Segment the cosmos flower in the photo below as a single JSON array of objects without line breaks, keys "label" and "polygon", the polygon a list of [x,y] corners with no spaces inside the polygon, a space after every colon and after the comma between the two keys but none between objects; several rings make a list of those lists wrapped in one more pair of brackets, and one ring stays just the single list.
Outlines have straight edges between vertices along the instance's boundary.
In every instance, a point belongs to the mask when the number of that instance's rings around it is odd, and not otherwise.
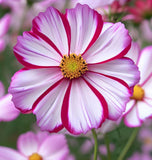
[{"label": "cosmos flower", "polygon": [[76,134],[85,133],[94,128],[99,128],[106,118],[113,120],[117,120],[125,110],[125,106],[131,95],[130,87],[135,85],[139,80],[139,73],[136,66],[131,59],[122,57],[127,53],[131,45],[131,39],[123,24],[119,23],[111,24],[113,23],[103,23],[101,15],[86,5],[77,4],[76,8],[71,9],[67,9],[65,14],[60,13],[59,11],[51,7],[48,8],[45,13],[40,13],[33,21],[33,26],[30,32],[23,32],[23,36],[19,36],[17,44],[14,48],[14,52],[19,62],[24,65],[24,68],[19,71],[12,77],[12,81],[8,91],[13,95],[12,99],[16,107],[24,113],[29,112],[33,112],[36,116],[38,125],[40,126],[42,130],[47,130],[51,132],[57,132],[63,129],[67,129],[72,134]]},{"label": "cosmos flower", "polygon": [[17,141],[17,150],[12,149],[7,147],[0,146],[0,159],[10,160],[44,160],[48,159],[55,160],[65,160],[67,157],[69,152],[66,140],[64,135],[59,134],[57,135],[50,135],[45,132],[40,132],[36,134],[35,134],[32,132],[28,132],[19,136],[18,140]]},{"label": "cosmos flower", "polygon": [[136,47],[135,44],[131,51],[127,54],[128,57],[132,57],[132,58],[135,62],[139,68],[140,74],[140,80],[139,82],[134,88],[133,96],[131,96],[130,100],[127,105],[126,110],[124,117],[124,123],[129,127],[136,127],[141,126],[144,121],[148,118],[152,116],[152,89],[151,91],[152,83],[152,66],[151,62],[152,56],[152,46],[149,46],[145,48],[140,52],[137,45]]},{"label": "cosmos flower", "polygon": [[11,121],[15,119],[19,114],[19,110],[16,109],[12,101],[11,102],[12,96],[11,94],[5,94],[5,90],[3,85],[1,81],[0,82],[0,121]]}]

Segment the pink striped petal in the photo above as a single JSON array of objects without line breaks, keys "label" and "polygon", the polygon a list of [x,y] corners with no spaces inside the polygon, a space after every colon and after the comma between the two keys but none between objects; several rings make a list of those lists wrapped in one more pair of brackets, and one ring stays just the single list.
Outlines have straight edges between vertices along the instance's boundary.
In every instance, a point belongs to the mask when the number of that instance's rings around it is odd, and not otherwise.
[{"label": "pink striped petal", "polygon": [[81,5],[79,4],[75,7],[77,8],[67,10],[66,15],[70,25],[71,29],[71,46],[70,51],[71,53],[80,54],[84,53],[87,49],[88,50],[91,46],[97,39],[100,34],[102,27],[103,22],[102,19],[101,15],[96,12],[97,11],[92,10],[86,5]]},{"label": "pink striped petal", "polygon": [[130,87],[134,86],[138,81],[139,83],[140,74],[137,67],[133,62],[131,59],[127,58],[119,58],[121,59],[117,59],[106,63],[93,65],[88,65],[88,69],[91,71],[97,72],[103,74],[110,76],[113,76],[118,78],[121,79],[126,82],[129,86]]},{"label": "pink striped petal", "polygon": [[63,77],[59,68],[42,68],[40,69],[33,69],[27,70],[29,69],[23,69],[15,73],[15,74],[12,79],[11,86],[10,84],[9,92],[13,94],[13,98],[12,99],[16,107],[22,111],[23,112],[28,112],[32,110],[32,106],[38,97],[44,92],[52,85]]},{"label": "pink striped petal", "polygon": [[18,152],[13,149],[12,149],[5,147],[0,146],[0,160],[27,160],[27,157],[25,157]]},{"label": "pink striped petal", "polygon": [[53,85],[40,96],[34,104],[34,108],[33,113],[36,114],[37,120],[38,125],[41,127],[41,130],[48,130],[51,132],[56,132],[62,129],[63,127],[61,119],[61,109],[63,101],[64,95],[68,86],[68,82],[65,78],[63,81],[59,81]]},{"label": "pink striped petal", "polygon": [[56,159],[57,160],[64,160],[66,159],[69,152],[66,140],[64,135],[60,134],[57,135],[53,134],[55,135],[51,135],[45,139],[45,140],[41,145],[39,148],[38,153],[43,156],[41,157],[46,157],[46,160],[52,160],[50,159],[54,160]]},{"label": "pink striped petal", "polygon": [[141,52],[139,61],[137,65],[138,65],[140,72],[140,77],[141,75],[140,80],[139,84],[140,83],[142,86],[145,82],[146,83],[147,78],[149,78],[149,75],[152,74],[152,65],[151,61],[152,57],[152,46],[147,46],[149,47],[144,48]]},{"label": "pink striped petal", "polygon": [[[100,63],[104,63],[111,60],[118,58],[120,58],[126,54],[130,48],[131,44],[131,39],[129,35],[127,30],[125,29],[124,24],[123,24],[119,22],[112,25],[108,25],[111,26],[108,28],[107,27],[107,25],[105,26],[107,29],[105,31],[101,33],[99,37],[96,41],[91,47],[83,56],[83,57],[86,61],[89,64]],[[103,29],[104,27],[104,25],[103,24]]]},{"label": "pink striped petal", "polygon": [[94,128],[99,128],[107,116],[108,113],[107,108],[107,104],[105,100],[99,92],[90,84],[86,81],[81,78],[78,79],[80,80],[72,80],[72,82],[69,86],[65,95],[62,108],[61,116],[63,124],[68,131],[73,134],[76,134],[85,133],[91,129]]},{"label": "pink striped petal", "polygon": [[54,8],[50,7],[43,13],[39,13],[39,14],[33,21],[33,29],[32,27],[33,32],[39,35],[43,40],[47,41],[51,41],[52,43],[58,51],[59,54],[63,55],[68,54],[70,46],[70,28],[67,20],[64,15],[63,15],[57,10]]},{"label": "pink striped petal", "polygon": [[130,111],[125,115],[124,120],[125,125],[129,127],[138,127],[142,125],[142,121],[139,119],[137,110],[137,106],[135,105],[133,106],[132,106]]},{"label": "pink striped petal", "polygon": [[10,121],[16,118],[19,114],[19,110],[16,109],[12,101],[11,102],[12,96],[13,95],[8,94],[0,98],[0,121]]},{"label": "pink striped petal", "polygon": [[41,38],[37,35],[31,32],[24,32],[23,35],[18,37],[18,42],[14,48],[14,52],[19,62],[23,64],[25,66],[29,68],[47,67],[55,66],[59,66],[60,62],[62,58],[60,54],[47,42]]},{"label": "pink striped petal", "polygon": [[126,107],[126,103],[128,102],[131,95],[130,90],[128,86],[125,82],[120,79],[110,76],[99,74],[101,73],[87,72],[88,73],[84,76],[87,81],[93,86],[102,94],[108,105],[108,110],[109,112],[108,119],[113,120],[117,120],[122,114],[125,111]]},{"label": "pink striped petal", "polygon": [[33,154],[33,153],[37,153],[39,145],[38,139],[37,139],[36,135],[32,132],[27,132],[27,133],[20,135],[19,139],[18,137],[17,145],[19,152],[26,156],[29,156]]}]

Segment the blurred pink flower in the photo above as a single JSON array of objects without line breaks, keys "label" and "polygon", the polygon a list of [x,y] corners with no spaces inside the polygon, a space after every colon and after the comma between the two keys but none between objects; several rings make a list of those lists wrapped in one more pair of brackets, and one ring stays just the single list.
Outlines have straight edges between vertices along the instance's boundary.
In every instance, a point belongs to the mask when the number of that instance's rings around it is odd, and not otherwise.
[{"label": "blurred pink flower", "polygon": [[59,11],[51,7],[48,8],[46,12],[39,14],[33,21],[33,26],[31,32],[24,32],[23,35],[18,37],[18,42],[14,48],[14,52],[19,62],[26,67],[19,71],[13,76],[9,91],[9,92],[13,94],[13,101],[18,109],[20,109],[23,113],[32,112],[36,115],[38,124],[42,130],[48,130],[52,132],[57,132],[65,128],[72,134],[76,134],[85,133],[93,128],[99,128],[106,118],[113,120],[117,120],[125,110],[126,105],[131,95],[130,87],[135,85],[139,80],[139,73],[136,66],[130,58],[122,58],[129,50],[131,43],[131,39],[127,31],[122,23],[107,23],[103,23],[101,15],[87,6],[78,4],[75,9],[68,9],[65,14],[60,13]]},{"label": "blurred pink flower", "polygon": [[134,88],[133,96],[131,97],[129,102],[127,104],[126,111],[124,117],[124,123],[129,127],[136,127],[141,126],[144,121],[148,118],[152,116],[152,89],[151,91],[152,83],[152,65],[151,61],[152,57],[152,46],[145,47],[140,53],[139,48],[139,47],[134,44],[133,45],[131,49],[126,56],[132,58],[139,68],[140,74],[140,80],[139,82]]},{"label": "blurred pink flower", "polygon": [[66,0],[43,0],[39,1],[35,1],[35,3],[33,0],[33,4],[29,7],[27,6],[24,20],[24,24],[23,26],[25,29],[31,27],[32,21],[34,17],[38,15],[39,12],[44,12],[48,7],[49,6],[53,6],[58,9],[61,10],[65,9],[64,8],[64,7]]},{"label": "blurred pink flower", "polygon": [[7,43],[7,36],[6,36],[10,26],[10,16],[11,15],[7,14],[1,18],[0,21],[0,52],[2,52],[4,50]]},{"label": "blurred pink flower", "polygon": [[126,160],[151,160],[152,158],[149,154],[145,153],[141,153],[135,152],[131,157]]},{"label": "blurred pink flower", "polygon": [[128,7],[128,10],[130,14],[128,15],[128,19],[131,19],[135,21],[136,22],[140,22],[145,19],[150,19],[148,18],[152,17],[152,0],[136,0],[135,3],[135,5],[131,7]]},{"label": "blurred pink flower", "polygon": [[[93,148],[94,144],[94,143],[93,136],[89,141],[88,139],[81,145],[80,150],[82,154],[86,154],[90,153]],[[101,144],[98,146],[100,154],[105,155],[107,155],[107,149],[106,145],[102,144]],[[115,148],[114,144],[109,144],[109,148],[111,152],[113,152]]]},{"label": "blurred pink flower", "polygon": [[[106,145],[100,145],[99,148],[99,152],[103,155],[107,155],[108,153],[107,154],[107,149]],[[113,152],[115,148],[115,145],[113,144],[109,144],[109,148],[111,152]]]},{"label": "blurred pink flower", "polygon": [[114,0],[101,0],[103,1],[99,0],[94,0],[96,1],[92,0],[71,0],[73,5],[74,6],[79,3],[82,4],[86,4],[90,7],[94,9],[95,9],[106,6],[112,4],[113,1],[114,3]]},{"label": "blurred pink flower", "polygon": [[145,127],[145,126],[141,128],[139,132],[138,137],[139,141],[142,142],[141,149],[142,147],[142,152],[145,153],[150,154],[152,150],[152,131],[150,127]]},{"label": "blurred pink flower", "polygon": [[152,42],[152,18],[149,20],[143,20],[141,23],[140,28],[141,32],[140,32],[142,36],[142,38],[148,42]]},{"label": "blurred pink flower", "polygon": [[27,133],[20,135],[17,141],[17,151],[13,149],[6,147],[0,146],[0,159],[7,160],[44,160],[48,159],[55,160],[65,160],[67,157],[69,152],[66,140],[64,135],[59,134],[57,135],[54,134],[50,135],[44,132],[40,132],[37,134],[32,133],[34,132],[27,132]]},{"label": "blurred pink flower", "polygon": [[11,94],[8,94],[4,95],[5,91],[4,87],[1,81],[0,84],[0,121],[10,121],[15,119],[19,114],[19,110],[16,109],[12,101],[11,102],[12,97]]},{"label": "blurred pink flower", "polygon": [[26,7],[26,0],[1,0],[0,3],[1,6],[5,8],[9,8],[10,9],[10,13],[9,13],[11,18],[10,19],[10,24],[14,31],[18,31],[20,29],[23,22],[23,19]]}]

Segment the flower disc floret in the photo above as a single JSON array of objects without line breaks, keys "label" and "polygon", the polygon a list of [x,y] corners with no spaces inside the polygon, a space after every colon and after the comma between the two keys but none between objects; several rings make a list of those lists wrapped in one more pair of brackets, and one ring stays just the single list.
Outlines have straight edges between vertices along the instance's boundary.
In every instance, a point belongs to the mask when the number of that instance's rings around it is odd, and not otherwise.
[{"label": "flower disc floret", "polygon": [[29,160],[43,160],[41,156],[39,154],[35,153],[33,153],[30,157],[29,155]]},{"label": "flower disc floret", "polygon": [[64,55],[61,61],[60,66],[62,73],[65,78],[71,78],[69,79],[77,78],[81,76],[83,74],[88,70],[86,61],[83,59],[81,55],[77,55],[73,53],[68,56]]},{"label": "flower disc floret", "polygon": [[135,85],[134,89],[133,90],[133,97],[132,95],[131,99],[134,99],[138,101],[142,100],[144,97],[144,91],[139,85]]}]

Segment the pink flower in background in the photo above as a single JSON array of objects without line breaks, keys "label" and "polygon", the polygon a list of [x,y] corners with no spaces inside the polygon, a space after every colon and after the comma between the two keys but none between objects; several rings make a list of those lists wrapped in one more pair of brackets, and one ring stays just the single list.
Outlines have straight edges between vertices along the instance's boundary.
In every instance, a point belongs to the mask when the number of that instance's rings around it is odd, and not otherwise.
[{"label": "pink flower in background", "polygon": [[69,151],[65,137],[65,136],[60,134],[56,135],[54,134],[50,135],[44,132],[40,132],[37,134],[32,133],[34,132],[27,132],[27,133],[20,135],[17,141],[17,150],[12,149],[7,147],[0,146],[0,160],[43,160],[48,160],[46,159],[53,160],[64,160],[68,157]]},{"label": "pink flower in background", "polygon": [[135,152],[131,157],[126,160],[151,160],[151,158],[150,154],[145,153],[141,153]]},{"label": "pink flower in background", "polygon": [[130,14],[128,15],[128,19],[132,19],[136,22],[140,22],[145,19],[150,19],[148,18],[152,17],[152,0],[136,0],[135,3],[136,4],[132,7],[129,7],[128,10]]},{"label": "pink flower in background", "polygon": [[78,4],[75,9],[68,9],[65,14],[60,13],[59,11],[51,7],[47,9],[45,13],[40,13],[33,21],[33,25],[32,30],[28,32],[24,32],[23,36],[18,36],[18,42],[14,48],[14,52],[19,62],[24,65],[24,68],[19,71],[13,76],[9,91],[13,96],[13,101],[16,107],[24,113],[29,112],[33,112],[36,116],[38,124],[42,130],[47,130],[51,132],[57,132],[65,128],[72,134],[76,134],[85,133],[93,128],[99,128],[106,118],[113,120],[117,120],[125,110],[126,103],[128,102],[131,95],[130,87],[133,87],[139,80],[139,73],[136,66],[130,58],[122,58],[129,50],[131,43],[131,39],[123,24],[119,23],[111,24],[113,23],[103,23],[101,15],[87,6]]},{"label": "pink flower in background", "polygon": [[7,36],[6,35],[10,26],[10,16],[11,15],[7,14],[5,16],[0,19],[0,52],[2,52],[4,50],[7,43]]},{"label": "pink flower in background", "polygon": [[150,127],[145,127],[145,126],[141,128],[139,132],[138,137],[139,141],[142,143],[141,148],[143,153],[145,153],[150,154],[152,150],[152,131]]},{"label": "pink flower in background", "polygon": [[[88,139],[85,141],[84,142],[81,146],[80,148],[80,152],[83,154],[87,154],[91,152],[93,148],[94,140],[92,139],[88,140]],[[98,146],[100,154],[103,155],[107,155],[108,154],[107,151],[106,145],[101,144]],[[109,148],[111,152],[113,152],[115,148],[114,144],[109,144],[109,147],[111,148]]]},{"label": "pink flower in background", "polygon": [[128,53],[127,56],[133,59],[139,68],[140,74],[140,80],[138,84],[134,87],[133,95],[127,105],[126,112],[124,116],[124,123],[129,127],[136,127],[141,126],[144,121],[148,118],[152,116],[152,73],[152,65],[151,61],[152,57],[152,46],[145,47],[140,53],[138,46],[133,46],[129,53],[128,51]]},{"label": "pink flower in background", "polygon": [[15,119],[19,114],[19,110],[16,109],[12,101],[11,102],[12,96],[9,94],[4,95],[5,91],[4,87],[1,81],[0,84],[0,121],[10,121]]},{"label": "pink flower in background", "polygon": [[[24,26],[22,27],[26,28],[31,27],[32,21],[34,17],[38,15],[39,12],[43,12],[49,7],[47,6],[51,6],[51,5],[60,10],[63,10],[64,8],[65,2],[66,4],[66,0],[42,0],[38,1],[33,1],[34,2],[30,5],[32,6],[27,6],[26,9],[26,11],[24,19]],[[32,0],[30,1],[32,2]]]},{"label": "pink flower in background", "polygon": [[140,32],[142,36],[143,39],[149,42],[152,42],[152,16],[150,20],[143,20],[141,23],[140,28],[141,32]]},{"label": "pink flower in background", "polygon": [[121,4],[119,5],[124,5],[128,2],[132,0],[115,0],[117,1]]},{"label": "pink flower in background", "polygon": [[20,28],[22,24],[24,15],[25,14],[26,4],[26,0],[1,0],[0,3],[1,7],[4,8],[8,8],[10,9],[10,13],[9,13],[11,18],[10,20],[10,24],[13,29],[13,31],[18,31]]},{"label": "pink flower in background", "polygon": [[96,1],[92,0],[71,0],[74,6],[75,5],[79,3],[82,4],[86,4],[90,7],[94,9],[96,8],[103,7],[107,5],[113,4],[111,3],[115,1],[113,0],[94,0]]}]

